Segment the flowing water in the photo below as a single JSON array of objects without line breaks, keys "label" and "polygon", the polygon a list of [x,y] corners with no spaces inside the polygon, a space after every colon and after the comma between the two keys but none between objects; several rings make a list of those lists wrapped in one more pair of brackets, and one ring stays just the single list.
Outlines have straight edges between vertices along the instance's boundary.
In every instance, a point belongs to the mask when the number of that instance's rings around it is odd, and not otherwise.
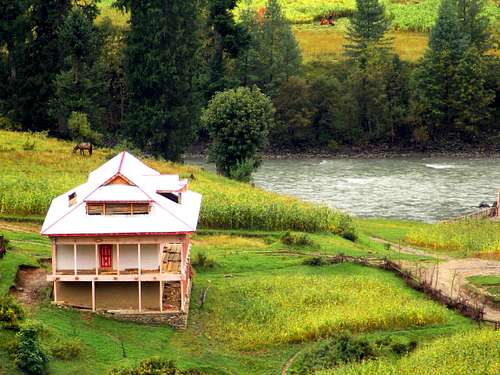
[{"label": "flowing water", "polygon": [[[500,186],[500,158],[484,158],[404,157],[384,159],[291,159],[265,160],[262,166],[253,176],[255,184],[265,189],[299,197],[309,201],[323,203],[361,217],[382,217],[420,220],[429,222],[454,217],[477,210],[479,202],[486,201],[491,204],[496,198],[496,193]],[[187,161],[194,164],[203,165],[213,171],[213,166],[207,166],[200,159]]]}]

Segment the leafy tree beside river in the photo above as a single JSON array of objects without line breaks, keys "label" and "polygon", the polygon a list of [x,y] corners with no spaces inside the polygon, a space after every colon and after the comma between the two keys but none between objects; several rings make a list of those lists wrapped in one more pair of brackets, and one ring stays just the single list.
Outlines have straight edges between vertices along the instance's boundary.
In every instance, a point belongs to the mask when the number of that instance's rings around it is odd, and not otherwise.
[{"label": "leafy tree beside river", "polygon": [[[130,13],[130,22],[126,28],[115,27],[108,21],[95,22],[98,1],[38,0],[0,1],[0,123],[26,130],[45,130],[62,137],[69,137],[67,122],[72,112],[85,113],[92,131],[101,133],[104,145],[129,142],[148,153],[176,161],[193,142],[207,142],[208,131],[200,125],[201,110],[218,91],[256,85],[271,99],[276,109],[274,126],[270,130],[270,150],[308,151],[325,150],[337,151],[344,147],[355,147],[385,144],[420,149],[436,145],[442,148],[464,144],[499,144],[500,130],[497,119],[500,58],[487,54],[493,42],[483,0],[443,0],[436,23],[431,34],[429,48],[423,59],[416,64],[402,61],[385,36],[390,22],[378,0],[358,0],[349,29],[348,54],[341,60],[302,62],[300,50],[278,0],[267,0],[266,7],[257,12],[248,8],[235,15],[236,0],[209,0],[205,2],[155,2],[139,3],[122,0],[116,2],[116,6]],[[67,43],[76,37],[79,43]]]}]

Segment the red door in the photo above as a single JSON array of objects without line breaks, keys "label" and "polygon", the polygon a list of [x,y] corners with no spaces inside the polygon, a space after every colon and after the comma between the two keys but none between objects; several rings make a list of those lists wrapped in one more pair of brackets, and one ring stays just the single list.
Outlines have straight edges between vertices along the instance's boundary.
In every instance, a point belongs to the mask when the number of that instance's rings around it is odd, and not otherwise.
[{"label": "red door", "polygon": [[112,245],[99,245],[100,253],[100,267],[103,268],[111,268],[112,266]]}]

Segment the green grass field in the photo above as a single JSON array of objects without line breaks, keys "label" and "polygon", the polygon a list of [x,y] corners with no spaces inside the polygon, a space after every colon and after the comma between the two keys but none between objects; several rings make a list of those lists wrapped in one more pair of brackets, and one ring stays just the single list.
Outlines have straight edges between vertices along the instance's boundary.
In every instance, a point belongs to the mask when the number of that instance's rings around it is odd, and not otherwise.
[{"label": "green grass field", "polygon": [[[372,251],[372,247],[361,243],[354,244],[337,236],[322,234],[310,235],[315,245],[309,248],[297,248],[283,245],[278,232],[243,232],[220,231],[204,231],[195,237],[193,247],[193,260],[200,253],[207,254],[216,264],[208,271],[198,270],[191,299],[189,329],[182,331],[176,331],[167,327],[148,326],[110,320],[87,313],[53,307],[45,296],[39,305],[28,308],[28,316],[44,324],[46,333],[42,337],[42,342],[48,347],[61,340],[80,340],[82,351],[80,357],[67,361],[54,358],[50,361],[50,373],[106,374],[111,367],[131,365],[155,354],[175,359],[181,368],[198,368],[208,374],[276,374],[292,354],[332,334],[348,329],[363,335],[378,336],[411,337],[422,343],[457,332],[476,330],[474,324],[406,287],[402,281],[391,274],[383,271],[347,264],[317,267],[302,265],[303,261],[318,252],[330,254],[343,253],[365,255]],[[49,242],[36,233],[37,227],[31,223],[0,222],[0,232],[9,238],[13,247],[0,263],[0,288],[3,294],[13,284],[17,268],[21,264],[37,265],[39,259],[50,256]],[[0,372],[17,373],[6,351],[6,346],[13,340],[14,332],[0,330]],[[201,292],[209,285],[206,304],[200,308],[199,300]],[[386,250],[381,247],[373,249],[383,255]]]}]

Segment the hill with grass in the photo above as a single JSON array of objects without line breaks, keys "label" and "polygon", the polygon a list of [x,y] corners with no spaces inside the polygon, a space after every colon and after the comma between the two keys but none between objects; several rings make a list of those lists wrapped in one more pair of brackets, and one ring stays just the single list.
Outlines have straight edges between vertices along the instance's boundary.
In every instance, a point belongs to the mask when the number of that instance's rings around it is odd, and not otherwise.
[{"label": "hill with grass", "polygon": [[[268,192],[250,185],[232,181],[195,167],[145,158],[145,162],[164,173],[178,173],[190,179],[191,188],[204,196],[202,226],[193,240],[192,259],[196,272],[191,300],[188,330],[178,331],[165,326],[154,326],[115,321],[84,311],[57,308],[50,303],[50,288],[44,281],[51,252],[49,239],[39,236],[40,221],[52,197],[85,180],[87,173],[119,151],[112,149],[99,149],[90,157],[72,153],[72,144],[40,134],[0,131],[0,161],[2,168],[0,198],[1,203],[0,234],[8,240],[7,253],[0,261],[0,373],[19,374],[14,354],[19,352],[19,327],[32,327],[48,360],[48,370],[53,374],[110,374],[130,374],[134,366],[174,365],[188,374],[242,374],[303,373],[304,360],[315,364],[314,371],[330,371],[334,368],[347,373],[382,374],[417,368],[420,372],[437,364],[434,352],[448,359],[446,363],[438,363],[443,372],[467,368],[481,362],[481,370],[496,370],[498,334],[487,327],[483,331],[472,321],[427,298],[390,272],[351,263],[332,263],[327,260],[339,254],[356,257],[386,258],[406,264],[431,265],[435,262],[433,253],[406,253],[373,238],[402,243],[423,236],[424,231],[432,232],[434,226],[415,222],[354,219],[326,208]],[[344,238],[336,233],[345,223],[356,230],[357,240]],[[450,256],[469,255],[462,252],[449,252]],[[340,351],[338,342],[350,349]],[[153,357],[162,357],[166,362],[159,362]],[[359,364],[361,358],[370,360]]]}]

